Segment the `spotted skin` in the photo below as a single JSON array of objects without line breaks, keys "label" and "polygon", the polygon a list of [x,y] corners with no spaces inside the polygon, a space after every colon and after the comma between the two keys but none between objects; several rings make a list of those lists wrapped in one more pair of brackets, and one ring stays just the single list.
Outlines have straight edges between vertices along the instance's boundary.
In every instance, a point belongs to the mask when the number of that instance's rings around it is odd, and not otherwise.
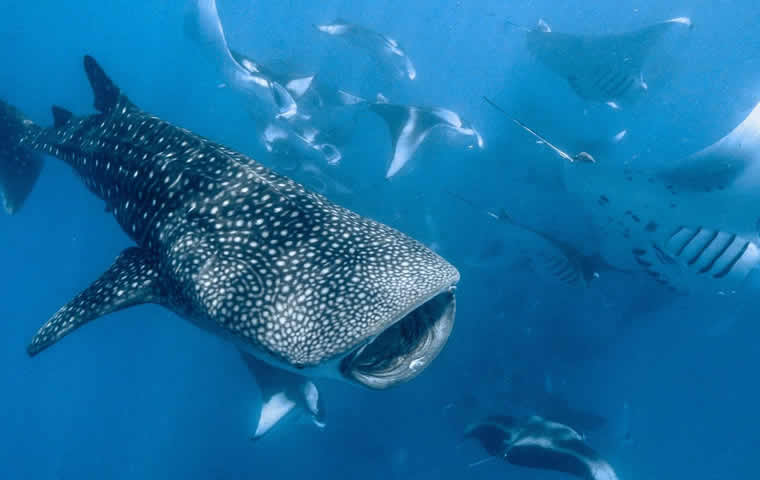
[{"label": "spotted skin", "polygon": [[166,297],[161,284],[155,260],[136,247],[126,249],[100,278],[61,309],[40,329],[35,338],[35,342],[30,348],[30,354],[36,346],[49,345],[66,335],[69,331],[90,320],[134,305],[150,302],[157,302]]},{"label": "spotted skin", "polygon": [[28,348],[30,355],[37,354],[74,329],[99,316],[133,304],[151,302],[162,304],[204,329],[233,341],[241,350],[296,369],[314,366],[345,354],[388,327],[407,312],[458,281],[457,269],[421,244],[387,226],[361,217],[244,156],[140,110],[115,86],[91,57],[85,57],[85,69],[95,92],[97,115],[71,119],[56,129],[29,128],[20,145],[55,156],[69,164],[92,192],[105,201],[107,209],[138,246],[127,250],[108,272],[43,326]]}]

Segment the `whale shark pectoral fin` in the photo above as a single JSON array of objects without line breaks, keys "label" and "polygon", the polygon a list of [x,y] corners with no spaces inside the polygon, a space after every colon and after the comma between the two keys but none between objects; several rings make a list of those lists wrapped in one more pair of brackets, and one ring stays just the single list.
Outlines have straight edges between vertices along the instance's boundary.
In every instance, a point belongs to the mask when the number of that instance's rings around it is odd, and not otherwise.
[{"label": "whale shark pectoral fin", "polygon": [[159,272],[154,258],[148,252],[136,247],[131,247],[122,252],[109,269],[100,276],[95,282],[60,309],[39,330],[27,348],[28,355],[34,356],[50,346],[72,331],[97,318],[131,306],[146,303],[161,303],[165,296],[159,277]]},{"label": "whale shark pectoral fin", "polygon": [[307,413],[315,425],[321,428],[325,427],[325,408],[319,391],[313,382],[305,377],[274,367],[263,361],[247,353],[240,351],[241,356],[251,373],[255,377],[261,393],[262,406],[255,417],[255,429],[251,439],[258,440],[269,432],[278,424],[293,414],[299,412]]}]

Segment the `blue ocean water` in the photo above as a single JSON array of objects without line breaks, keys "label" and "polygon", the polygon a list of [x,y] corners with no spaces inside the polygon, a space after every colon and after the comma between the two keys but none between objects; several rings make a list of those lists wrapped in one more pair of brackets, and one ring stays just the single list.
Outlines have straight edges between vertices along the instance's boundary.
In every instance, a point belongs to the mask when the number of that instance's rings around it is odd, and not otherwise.
[{"label": "blue ocean water", "polygon": [[[372,115],[360,114],[351,120],[355,132],[339,166],[323,166],[329,177],[347,187],[326,192],[335,202],[388,224],[435,248],[460,269],[456,325],[446,348],[429,369],[409,383],[379,393],[328,380],[318,382],[328,407],[329,423],[322,431],[305,422],[288,425],[253,443],[251,409],[260,401],[257,386],[233,348],[158,306],[138,306],[93,322],[37,357],[29,359],[24,349],[35,331],[49,316],[102,273],[131,241],[62,161],[47,159],[41,179],[19,214],[0,217],[2,347],[0,351],[0,477],[21,479],[144,478],[233,479],[244,478],[417,479],[474,478],[563,478],[561,474],[520,468],[498,461],[471,466],[486,455],[474,442],[462,442],[463,426],[488,414],[529,414],[532,391],[561,394],[570,404],[604,417],[607,423],[586,439],[615,469],[620,479],[751,477],[756,474],[757,388],[752,375],[760,353],[753,319],[760,309],[751,291],[728,296],[672,295],[645,275],[609,272],[581,291],[548,280],[515,259],[523,245],[504,228],[446,193],[455,192],[489,208],[506,207],[513,216],[588,251],[596,238],[585,211],[562,191],[558,160],[481,99],[485,95],[559,143],[581,148],[626,128],[630,136],[597,158],[601,163],[636,159],[650,167],[665,165],[713,143],[741,122],[760,99],[760,34],[753,28],[760,6],[751,1],[670,1],[572,2],[288,1],[217,1],[229,42],[262,61],[288,59],[365,97],[382,90],[396,103],[444,106],[466,118],[486,139],[482,151],[446,134],[430,135],[403,173],[386,182],[384,175],[391,149],[386,126]],[[92,94],[81,68],[82,54],[92,54],[139,107],[278,168],[257,139],[260,132],[243,101],[219,84],[218,75],[185,32],[185,5],[176,1],[39,2],[5,4],[0,22],[0,97],[42,125],[51,124],[50,105],[61,105],[79,114],[92,113]],[[669,33],[647,64],[649,88],[646,97],[618,111],[583,100],[528,53],[521,30],[505,26],[505,20],[531,27],[542,17],[558,31],[588,34],[624,32],[680,15],[692,18],[694,30]],[[417,79],[398,85],[361,50],[318,34],[312,25],[343,18],[397,38],[416,65]],[[500,251],[477,266],[470,260],[495,243]],[[517,376],[534,387],[519,392]]]}]

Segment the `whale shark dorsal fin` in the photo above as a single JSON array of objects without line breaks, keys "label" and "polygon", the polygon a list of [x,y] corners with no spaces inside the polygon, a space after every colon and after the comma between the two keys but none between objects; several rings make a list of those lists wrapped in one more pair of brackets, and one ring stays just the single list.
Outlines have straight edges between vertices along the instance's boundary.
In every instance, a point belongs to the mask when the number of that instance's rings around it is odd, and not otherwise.
[{"label": "whale shark dorsal fin", "polygon": [[709,191],[730,186],[736,182],[752,167],[760,168],[760,103],[758,103],[742,123],[728,134],[713,144],[698,152],[686,158],[680,165],[661,171],[659,175],[664,181],[682,191]]},{"label": "whale shark dorsal fin", "polygon": [[262,406],[254,415],[254,432],[251,439],[256,440],[261,438],[282,422],[298,413],[307,413],[315,425],[321,428],[325,426],[325,408],[319,391],[314,383],[305,377],[274,367],[263,361],[245,352],[240,351],[241,356],[252,375],[255,377],[261,393]]},{"label": "whale shark dorsal fin", "polygon": [[121,104],[129,105],[131,104],[92,56],[86,55],[84,58],[84,67],[94,95],[94,107],[99,111],[105,113],[109,112]]},{"label": "whale shark dorsal fin", "polygon": [[66,124],[73,117],[73,113],[61,107],[55,105],[51,107],[52,113],[54,120],[54,127],[58,128]]},{"label": "whale shark dorsal fin", "polygon": [[121,253],[114,263],[92,284],[54,314],[39,330],[27,348],[28,355],[33,356],[50,346],[72,331],[97,318],[135,305],[146,303],[164,303],[166,298],[159,276],[158,264],[152,254],[138,247],[130,247]]}]

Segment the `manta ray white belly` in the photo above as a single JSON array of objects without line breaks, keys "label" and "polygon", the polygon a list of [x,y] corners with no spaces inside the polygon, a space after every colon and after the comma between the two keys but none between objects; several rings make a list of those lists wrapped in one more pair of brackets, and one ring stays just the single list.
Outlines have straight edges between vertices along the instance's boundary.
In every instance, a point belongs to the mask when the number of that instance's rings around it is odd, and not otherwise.
[{"label": "manta ray white belly", "polygon": [[733,291],[743,286],[753,274],[760,262],[757,227],[760,210],[760,108],[759,104],[738,127],[718,142],[672,166],[651,172],[637,171],[616,165],[567,164],[566,169],[566,187],[583,200],[600,234],[602,253],[609,262],[624,268],[642,267],[661,283],[677,290],[709,290],[719,292]]}]

